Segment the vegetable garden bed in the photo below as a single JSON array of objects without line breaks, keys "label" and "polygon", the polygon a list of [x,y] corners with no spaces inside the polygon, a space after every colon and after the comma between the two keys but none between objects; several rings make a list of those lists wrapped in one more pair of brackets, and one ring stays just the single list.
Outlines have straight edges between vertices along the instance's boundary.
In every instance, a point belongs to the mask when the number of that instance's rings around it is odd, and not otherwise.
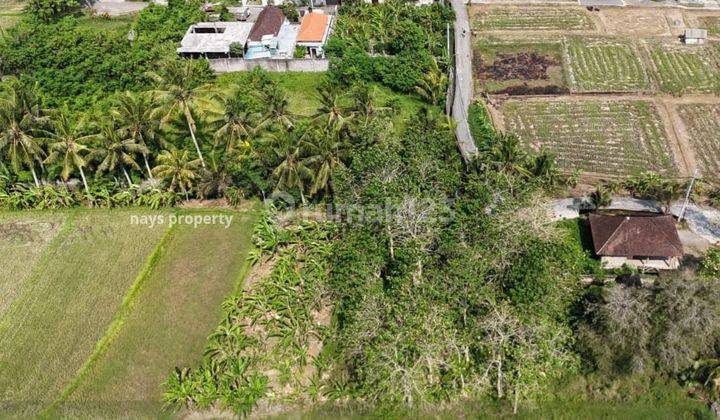
[{"label": "vegetable garden bed", "polygon": [[506,130],[516,134],[527,147],[543,148],[556,155],[559,165],[566,170],[579,170],[605,174],[611,176],[625,176],[649,170],[666,173],[677,169],[659,114],[651,102],[639,100],[598,100],[568,101],[555,100],[551,101],[508,101],[502,108]]},{"label": "vegetable garden bed", "polygon": [[555,7],[524,6],[522,7],[484,7],[475,9],[473,14],[473,28],[481,31],[498,30],[594,30],[595,26],[588,13],[583,9],[579,8]]},{"label": "vegetable garden bed", "polygon": [[720,104],[683,104],[678,106],[678,112],[686,128],[689,135],[689,141],[694,151],[699,166],[704,176],[715,181],[720,180]]}]

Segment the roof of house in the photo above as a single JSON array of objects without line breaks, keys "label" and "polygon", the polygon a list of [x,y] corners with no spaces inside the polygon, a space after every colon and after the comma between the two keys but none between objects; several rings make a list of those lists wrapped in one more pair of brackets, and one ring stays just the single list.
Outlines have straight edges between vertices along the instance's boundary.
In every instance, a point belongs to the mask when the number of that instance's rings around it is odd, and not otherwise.
[{"label": "roof of house", "polygon": [[634,215],[609,215],[593,213],[589,215],[594,248],[597,256],[640,257],[679,257],[683,255],[682,245],[679,238],[673,217],[669,215],[648,214],[642,213]]},{"label": "roof of house", "polygon": [[706,39],[708,34],[706,29],[686,29],[684,34],[686,39],[687,38],[691,38]]},{"label": "roof of house", "polygon": [[266,6],[259,14],[256,21],[253,26],[248,38],[251,41],[258,42],[262,41],[263,36],[272,35],[273,37],[277,36],[285,20],[285,16],[282,10],[275,6]]},{"label": "roof of house", "polygon": [[[178,53],[228,53],[231,44],[236,43],[244,45],[253,25],[252,23],[242,22],[200,22],[190,27],[181,41],[181,45],[177,50]],[[197,33],[198,29],[204,32]]]},{"label": "roof of house", "polygon": [[297,42],[322,42],[324,39],[330,23],[330,16],[323,13],[311,12],[313,13],[308,13],[303,17],[297,39]]}]

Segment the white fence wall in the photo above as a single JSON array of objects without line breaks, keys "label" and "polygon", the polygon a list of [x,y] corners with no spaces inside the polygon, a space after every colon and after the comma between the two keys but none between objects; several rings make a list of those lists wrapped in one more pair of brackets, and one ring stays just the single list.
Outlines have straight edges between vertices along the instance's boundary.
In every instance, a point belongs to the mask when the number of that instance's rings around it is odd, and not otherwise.
[{"label": "white fence wall", "polygon": [[240,58],[223,58],[221,59],[209,59],[210,67],[217,73],[222,73],[253,70],[256,67],[260,67],[269,72],[323,72],[328,70],[330,62],[326,59],[259,59],[247,60]]}]

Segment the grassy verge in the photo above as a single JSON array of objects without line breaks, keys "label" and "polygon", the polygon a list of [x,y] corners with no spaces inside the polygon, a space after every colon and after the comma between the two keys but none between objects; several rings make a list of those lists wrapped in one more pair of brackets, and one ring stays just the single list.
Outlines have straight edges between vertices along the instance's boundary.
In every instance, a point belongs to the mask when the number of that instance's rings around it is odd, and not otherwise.
[{"label": "grassy verge", "polygon": [[[117,312],[127,291],[163,234],[163,229],[151,229],[129,223],[130,213],[125,211],[71,211],[62,230],[47,247],[22,291],[0,325],[0,400],[18,404],[9,408],[9,412],[21,416],[32,416],[53,401],[70,382],[91,354]],[[157,212],[135,211],[131,214],[158,214]]]},{"label": "grassy verge", "polygon": [[127,314],[113,341],[89,368],[76,387],[58,407],[59,413],[73,417],[103,416],[155,417],[161,414],[162,384],[176,365],[192,364],[201,356],[204,342],[221,317],[221,303],[235,288],[239,278],[244,274],[246,267],[245,260],[251,244],[250,237],[255,217],[236,213],[227,213],[235,217],[229,228],[217,225],[207,225],[196,228],[185,225],[176,226],[170,238],[163,244],[163,250],[154,263],[134,300],[133,310]]}]

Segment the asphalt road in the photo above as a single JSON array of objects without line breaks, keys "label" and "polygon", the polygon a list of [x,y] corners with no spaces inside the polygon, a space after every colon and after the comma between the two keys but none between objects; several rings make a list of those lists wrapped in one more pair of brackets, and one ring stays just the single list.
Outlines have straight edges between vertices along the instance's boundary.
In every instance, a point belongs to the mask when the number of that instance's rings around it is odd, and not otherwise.
[{"label": "asphalt road", "polygon": [[466,4],[461,0],[451,0],[456,17],[454,32],[455,44],[455,90],[452,114],[457,123],[456,134],[459,148],[463,157],[467,161],[471,160],[478,152],[470,132],[468,121],[468,107],[473,97],[473,88],[471,58],[471,46],[469,21]]}]

